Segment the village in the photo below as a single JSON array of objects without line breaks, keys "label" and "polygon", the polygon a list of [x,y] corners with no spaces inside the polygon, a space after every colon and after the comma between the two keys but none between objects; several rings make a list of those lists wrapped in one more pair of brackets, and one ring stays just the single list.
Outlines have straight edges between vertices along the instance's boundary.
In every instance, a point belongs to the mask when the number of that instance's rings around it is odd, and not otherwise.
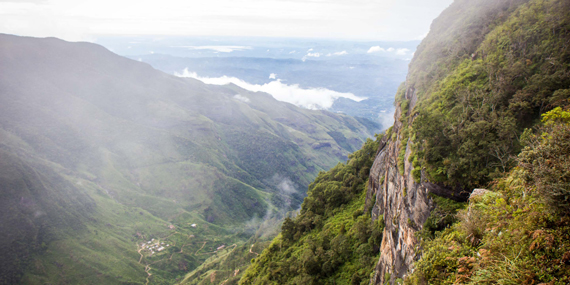
[{"label": "village", "polygon": [[166,244],[165,246],[165,242],[160,242],[159,240],[151,239],[151,240],[145,243],[143,242],[141,245],[142,250],[145,251],[143,250],[149,251],[152,256],[155,252],[159,252],[162,251],[168,247],[170,247],[170,244]]},{"label": "village", "polygon": [[[154,255],[156,253],[163,251],[172,245],[167,241],[163,241],[156,239],[152,238],[151,240],[141,243],[140,246],[139,253],[141,252],[146,252],[150,254],[150,256]],[[225,248],[226,246],[222,244],[222,245],[218,246],[212,253],[215,253]],[[177,227],[171,224],[167,226],[170,230],[175,230],[176,228]],[[191,224],[189,223],[192,228],[196,228],[197,224],[193,223]],[[194,235],[189,235],[190,239],[194,237]],[[141,260],[142,258],[142,253],[141,254]]]}]

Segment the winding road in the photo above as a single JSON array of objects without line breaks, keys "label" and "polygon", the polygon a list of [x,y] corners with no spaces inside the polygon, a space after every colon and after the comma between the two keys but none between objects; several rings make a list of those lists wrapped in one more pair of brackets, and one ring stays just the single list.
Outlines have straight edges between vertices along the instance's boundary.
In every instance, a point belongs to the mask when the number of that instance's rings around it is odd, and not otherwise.
[{"label": "winding road", "polygon": [[252,253],[258,256],[259,254],[260,253],[253,252],[252,249],[254,246],[254,244],[252,244],[249,250],[249,253]]}]

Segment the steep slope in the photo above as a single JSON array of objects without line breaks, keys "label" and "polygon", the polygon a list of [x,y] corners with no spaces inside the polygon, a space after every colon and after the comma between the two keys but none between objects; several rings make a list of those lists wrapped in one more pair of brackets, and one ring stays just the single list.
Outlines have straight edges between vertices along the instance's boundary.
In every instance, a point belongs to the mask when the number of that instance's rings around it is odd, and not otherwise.
[{"label": "steep slope", "polygon": [[[373,271],[362,263],[363,275],[370,274],[371,280],[361,280],[358,275],[348,276],[334,275],[343,269],[308,280],[312,284],[369,284],[401,283],[414,268],[414,264],[422,255],[422,246],[429,249],[430,257],[422,260],[421,267],[409,282],[416,284],[447,284],[466,281],[460,278],[466,269],[455,274],[452,270],[459,270],[478,251],[468,251],[473,255],[460,259],[465,251],[454,251],[452,255],[442,254],[448,247],[444,242],[473,239],[473,234],[440,233],[457,220],[456,214],[467,206],[466,202],[474,188],[489,187],[500,182],[518,162],[513,158],[522,148],[520,138],[529,134],[525,129],[540,123],[540,115],[559,106],[570,105],[570,69],[570,5],[568,1],[546,0],[495,1],[485,0],[471,1],[457,0],[433,22],[430,32],[420,45],[410,65],[408,77],[396,95],[395,125],[382,136],[367,184],[366,200],[358,204],[365,210],[370,209],[371,225],[384,224],[379,251],[379,259]],[[243,277],[242,284],[263,283],[262,279],[251,278],[257,272],[267,272],[268,278],[278,278],[288,266],[267,249]],[[567,272],[567,262],[563,255],[569,243],[567,236],[549,233],[561,247],[542,261],[562,262],[560,271],[547,275],[542,274],[539,267],[531,268],[527,285],[551,281]],[[326,229],[314,226],[296,239],[308,239],[323,235]],[[312,256],[319,257],[320,272],[328,272],[326,267],[334,258],[314,251]],[[520,191],[516,196],[504,196],[497,200],[498,212],[506,210],[502,206],[508,197],[529,197],[521,188],[513,187],[510,191]],[[566,229],[566,219],[556,221],[557,215],[547,217],[549,229],[557,226]],[[313,195],[311,191],[302,206],[301,213],[311,208]],[[541,206],[524,215],[524,219],[532,219],[531,214],[550,208]],[[288,223],[284,223],[281,237],[275,239],[274,244],[278,244],[288,230]],[[510,219],[514,214],[502,212],[498,219]],[[545,255],[535,255],[530,262],[539,262]],[[534,223],[531,230],[537,230],[546,224]],[[346,206],[341,204],[330,211],[342,211]],[[525,279],[506,279],[521,285]],[[535,196],[533,203],[547,203]],[[309,270],[308,263],[304,263],[301,270]],[[302,219],[293,219],[294,224],[303,223]],[[428,242],[437,237],[437,246]],[[481,277],[480,282],[495,282]],[[496,238],[496,234],[487,236],[488,239]],[[439,271],[443,275],[432,279]],[[293,277],[286,282],[298,280]],[[452,263],[458,266],[445,267]]]},{"label": "steep slope", "polygon": [[[499,177],[515,165],[512,155],[520,151],[519,137],[525,127],[531,126],[537,122],[540,114],[558,105],[568,104],[570,82],[569,17],[570,6],[567,1],[455,1],[432,25],[431,32],[420,46],[411,64],[407,81],[397,96],[396,122],[372,167],[369,186],[369,197],[376,196],[373,217],[382,215],[386,223],[380,256],[373,282],[378,284],[404,277],[420,253],[416,232],[423,228],[431,232],[443,229],[449,221],[445,215],[452,215],[457,207],[448,207],[451,202],[439,197],[465,202],[473,188],[484,187],[494,178]],[[429,216],[439,215],[436,223]]]},{"label": "steep slope", "polygon": [[455,223],[431,237],[426,235],[425,229],[420,235],[427,237],[422,242],[422,256],[414,265],[414,271],[404,280],[406,284],[567,284],[570,280],[570,218],[567,198],[570,194],[570,113],[558,107],[542,115],[542,123],[533,132],[527,131],[520,141],[526,145],[517,158],[518,165],[503,178],[495,180],[490,190],[478,189],[472,193],[467,207],[458,212]]},{"label": "steep slope", "polygon": [[[107,284],[125,282],[143,283],[148,275],[151,281],[170,283],[205,260],[222,243],[244,242],[252,233],[244,229],[243,224],[272,217],[298,206],[304,194],[303,190],[318,172],[334,165],[360,146],[370,134],[368,129],[352,118],[323,111],[310,111],[277,101],[267,94],[249,92],[235,86],[208,86],[196,80],[179,78],[155,70],[146,64],[120,57],[97,45],[86,43],[69,43],[54,38],[40,39],[0,35],[0,144],[2,152],[2,193],[6,214],[2,216],[3,249],[2,266],[1,283],[12,283],[23,276],[26,283],[62,282]],[[142,242],[152,238],[170,241],[174,246],[159,254],[139,250]],[[205,255],[194,254],[202,247]],[[32,255],[39,247],[43,253]]]},{"label": "steep slope", "polygon": [[366,182],[376,149],[380,140],[368,140],[362,149],[352,154],[346,164],[339,164],[327,172],[322,172],[309,187],[308,197],[304,201],[300,213],[293,219],[288,217],[284,220],[281,233],[260,256],[255,258],[250,267],[241,279],[239,284],[306,284],[339,283],[368,284],[370,274],[378,257],[379,245],[382,238],[383,220],[372,224],[369,210],[364,206]]}]

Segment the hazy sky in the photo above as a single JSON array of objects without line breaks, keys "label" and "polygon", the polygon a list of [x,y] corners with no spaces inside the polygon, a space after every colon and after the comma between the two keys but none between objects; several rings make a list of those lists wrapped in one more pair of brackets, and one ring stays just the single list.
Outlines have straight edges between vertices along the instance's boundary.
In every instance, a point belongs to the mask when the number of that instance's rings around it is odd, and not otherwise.
[{"label": "hazy sky", "polygon": [[312,37],[342,39],[380,40],[405,40],[420,39],[428,32],[431,21],[437,17],[453,0],[199,0],[162,0],[158,1],[140,0],[0,0],[0,32],[19,35],[34,36],[53,36],[71,40],[92,40],[98,35],[190,35],[251,36],[286,37]]}]

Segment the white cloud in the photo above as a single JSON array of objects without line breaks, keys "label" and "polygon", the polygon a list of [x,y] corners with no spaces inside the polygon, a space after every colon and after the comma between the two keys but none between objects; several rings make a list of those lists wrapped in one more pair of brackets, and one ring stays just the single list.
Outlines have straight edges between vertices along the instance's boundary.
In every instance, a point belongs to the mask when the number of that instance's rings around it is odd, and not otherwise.
[{"label": "white cloud", "polygon": [[289,195],[293,194],[298,192],[298,191],[291,180],[287,178],[284,178],[277,186],[281,193],[283,193]]},{"label": "white cloud", "polygon": [[340,51],[342,52],[337,52],[330,54],[332,53],[327,54],[327,56],[339,56],[349,54],[345,51]]},{"label": "white cloud", "polygon": [[249,46],[171,46],[174,47],[187,48],[193,50],[213,50],[219,52],[229,53],[234,51],[238,51],[249,50],[253,48]]},{"label": "white cloud", "polygon": [[269,79],[276,79],[277,78],[277,74],[273,73],[272,72],[269,76]]},{"label": "white cloud", "polygon": [[311,48],[306,51],[309,52],[313,51],[313,48]]},{"label": "white cloud", "polygon": [[397,48],[396,55],[406,55],[409,51],[410,53],[410,50],[406,48],[399,48],[398,50]]},{"label": "white cloud", "polygon": [[367,53],[384,52],[396,52],[396,55],[406,55],[410,50],[406,48],[400,48],[396,49],[392,47],[390,47],[386,49],[379,46],[372,46],[367,52]]},{"label": "white cloud", "polygon": [[382,52],[386,52],[386,50],[385,49],[380,47],[381,46],[372,46],[367,52],[367,53]]},{"label": "white cloud", "polygon": [[245,103],[249,103],[250,101],[250,99],[246,97],[239,94],[237,94],[232,97],[235,99],[241,101]]},{"label": "white cloud", "polygon": [[289,52],[289,54],[293,54],[296,53],[296,50],[292,50],[294,51]]},{"label": "white cloud", "polygon": [[313,53],[308,52],[302,59],[303,63],[307,58],[308,57],[313,57],[318,58],[322,55],[324,54],[322,54],[317,52]]},{"label": "white cloud", "polygon": [[272,95],[275,99],[309,109],[327,109],[331,107],[336,99],[341,98],[347,98],[359,102],[366,99],[355,95],[351,93],[346,93],[338,92],[324,88],[310,88],[306,89],[302,88],[297,84],[290,85],[282,83],[279,79],[262,85],[248,83],[240,79],[233,77],[224,76],[216,78],[200,77],[197,73],[188,71],[188,69],[184,69],[183,73],[175,73],[176,76],[183,77],[188,77],[197,79],[207,84],[224,85],[232,83],[245,89],[256,92],[264,92]]}]

